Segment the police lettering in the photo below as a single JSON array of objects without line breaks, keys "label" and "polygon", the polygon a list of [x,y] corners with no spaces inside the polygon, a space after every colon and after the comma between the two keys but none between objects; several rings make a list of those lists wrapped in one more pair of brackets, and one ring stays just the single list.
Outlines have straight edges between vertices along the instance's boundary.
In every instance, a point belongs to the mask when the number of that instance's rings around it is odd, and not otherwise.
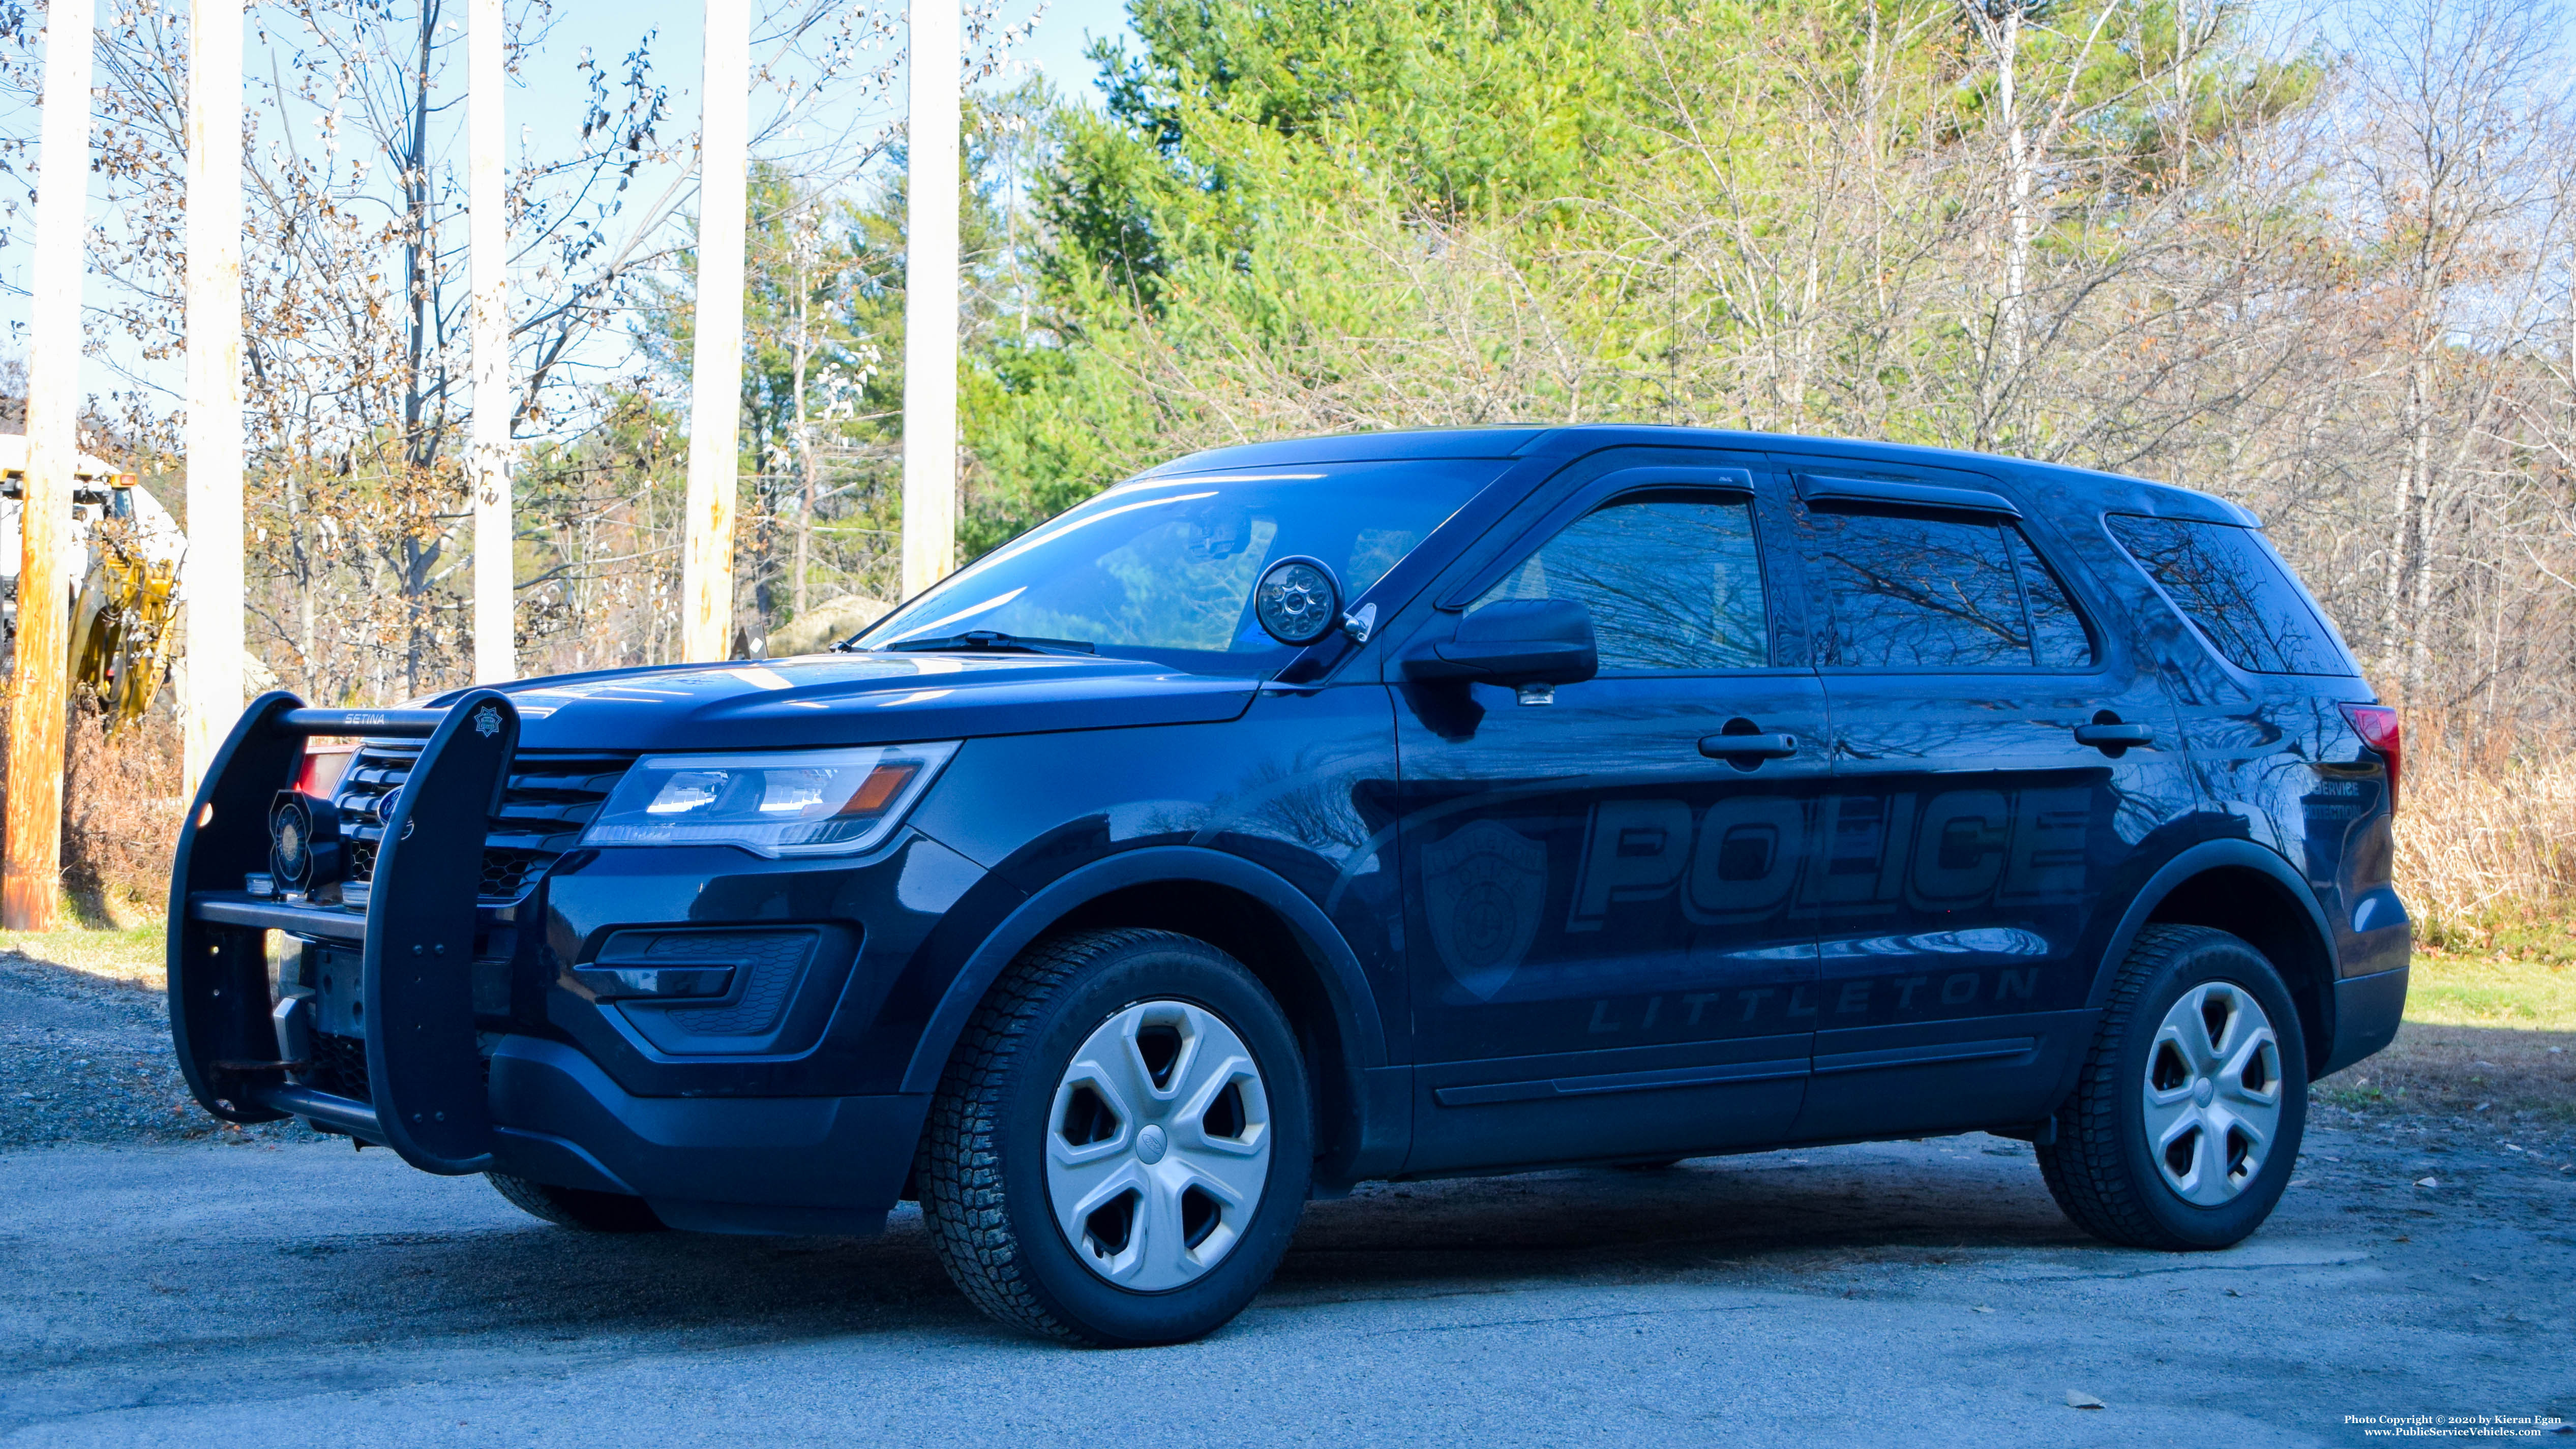
[{"label": "police lettering", "polygon": [[2017,970],[1950,972],[1936,978],[1914,977],[1760,987],[1626,999],[1602,998],[1590,1002],[1588,1034],[1655,1030],[1661,1021],[1665,1037],[1687,1039],[1740,1034],[1743,1026],[1767,1021],[1795,1028],[1798,1018],[1830,1026],[1837,1017],[1867,1017],[1874,1005],[1892,1005],[1901,1016],[1948,1016],[2036,996],[2042,970],[2032,967]]},{"label": "police lettering", "polygon": [[1761,920],[1789,907],[1809,911],[1874,903],[1946,911],[1986,904],[2038,904],[2075,899],[2085,892],[2090,792],[2080,788],[1958,789],[1919,799],[1912,794],[1829,796],[1810,805],[1774,795],[1723,798],[1697,817],[1678,798],[1605,800],[1594,807],[1566,930],[1594,932],[1626,904],[1678,900],[1685,917],[1700,925]]}]

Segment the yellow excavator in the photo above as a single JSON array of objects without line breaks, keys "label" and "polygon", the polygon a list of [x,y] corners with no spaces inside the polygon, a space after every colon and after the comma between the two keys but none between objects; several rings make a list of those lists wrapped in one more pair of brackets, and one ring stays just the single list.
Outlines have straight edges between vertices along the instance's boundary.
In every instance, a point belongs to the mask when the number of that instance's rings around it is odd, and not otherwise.
[{"label": "yellow excavator", "polygon": [[[70,609],[69,666],[74,689],[86,689],[97,699],[111,732],[139,719],[149,708],[166,674],[177,639],[179,565],[187,543],[175,520],[127,471],[83,453],[75,471],[72,526],[64,542],[61,575],[68,583],[60,606]],[[19,597],[22,538],[20,516],[26,443],[23,436],[0,435],[0,624],[5,624],[6,648],[0,651],[0,671],[14,667],[18,610],[33,603]]]}]

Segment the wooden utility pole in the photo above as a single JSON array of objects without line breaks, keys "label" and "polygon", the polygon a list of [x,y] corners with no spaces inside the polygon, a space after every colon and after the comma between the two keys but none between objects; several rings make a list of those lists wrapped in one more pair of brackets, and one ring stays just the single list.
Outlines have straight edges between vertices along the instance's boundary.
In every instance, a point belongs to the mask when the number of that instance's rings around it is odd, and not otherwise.
[{"label": "wooden utility pole", "polygon": [[727,659],[732,618],[734,508],[738,483],[737,431],[739,422],[745,237],[750,6],[739,0],[707,0],[703,84],[695,326],[683,568],[682,654],[689,662]]},{"label": "wooden utility pole", "polygon": [[91,0],[55,0],[48,13],[40,154],[30,278],[30,327],[18,614],[8,742],[5,879],[0,879],[0,923],[13,930],[52,930],[58,916],[70,580],[63,569],[77,462],[88,147],[93,34]]},{"label": "wooden utility pole", "polygon": [[502,0],[473,0],[468,29],[468,236],[472,283],[472,408],[469,458],[475,510],[473,596],[474,677],[479,684],[515,678],[514,551],[509,463],[511,404],[508,376],[507,233],[503,173],[503,96],[506,82]]},{"label": "wooden utility pole", "polygon": [[961,73],[959,0],[910,0],[906,271],[906,321],[903,440],[902,593],[907,598],[927,589],[953,568],[956,501],[957,373],[960,287],[959,232]]},{"label": "wooden utility pole", "polygon": [[185,326],[188,388],[185,424],[187,549],[182,566],[185,642],[181,716],[185,794],[192,799],[214,755],[243,708],[244,600],[241,340],[243,0],[194,0],[191,23],[190,101],[187,122]]}]

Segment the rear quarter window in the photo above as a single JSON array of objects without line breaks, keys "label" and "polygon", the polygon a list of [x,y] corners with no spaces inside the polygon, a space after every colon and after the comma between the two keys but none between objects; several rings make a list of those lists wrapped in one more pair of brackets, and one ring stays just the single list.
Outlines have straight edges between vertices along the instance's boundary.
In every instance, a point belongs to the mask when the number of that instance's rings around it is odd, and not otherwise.
[{"label": "rear quarter window", "polygon": [[2336,636],[2311,606],[2305,594],[2253,530],[2219,523],[2113,514],[2106,521],[2116,540],[2225,659],[2248,672],[2271,674],[2348,675],[2355,670]]},{"label": "rear quarter window", "polygon": [[2066,591],[2016,526],[1989,518],[1938,516],[1921,512],[1847,511],[1836,505],[1809,513],[1811,596],[1823,604],[1816,638],[1818,662],[1825,667],[1913,672],[2000,669],[2089,669],[2095,658],[2091,636]]}]

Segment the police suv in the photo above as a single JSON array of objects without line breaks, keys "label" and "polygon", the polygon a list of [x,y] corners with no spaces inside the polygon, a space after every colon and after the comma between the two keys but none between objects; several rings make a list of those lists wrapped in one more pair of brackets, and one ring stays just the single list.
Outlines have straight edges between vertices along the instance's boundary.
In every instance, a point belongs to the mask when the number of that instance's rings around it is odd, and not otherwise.
[{"label": "police suv", "polygon": [[[177,847],[168,976],[179,1058],[203,1107],[233,1123],[296,1117],[440,1174],[480,1174],[539,1218],[588,1229],[863,1235],[915,1198],[954,1281],[1003,1322],[1096,1345],[1181,1341],[1224,1324],[1273,1273],[1308,1197],[1356,1183],[1984,1130],[2027,1139],[2066,1214],[2107,1242],[2182,1251],[2235,1244],[2274,1208],[2300,1147],[2308,1083],[2386,1045],[2404,1000],[2411,929],[2390,877],[2401,736],[2330,624],[2243,509],[2194,491],[2056,466],[1912,448],[1673,428],[1575,427],[1368,434],[1214,450],[1149,470],[989,554],[824,655],[533,679],[385,711],[317,710],[282,692],[253,703],[211,769]],[[335,784],[308,740],[362,740]]]}]

